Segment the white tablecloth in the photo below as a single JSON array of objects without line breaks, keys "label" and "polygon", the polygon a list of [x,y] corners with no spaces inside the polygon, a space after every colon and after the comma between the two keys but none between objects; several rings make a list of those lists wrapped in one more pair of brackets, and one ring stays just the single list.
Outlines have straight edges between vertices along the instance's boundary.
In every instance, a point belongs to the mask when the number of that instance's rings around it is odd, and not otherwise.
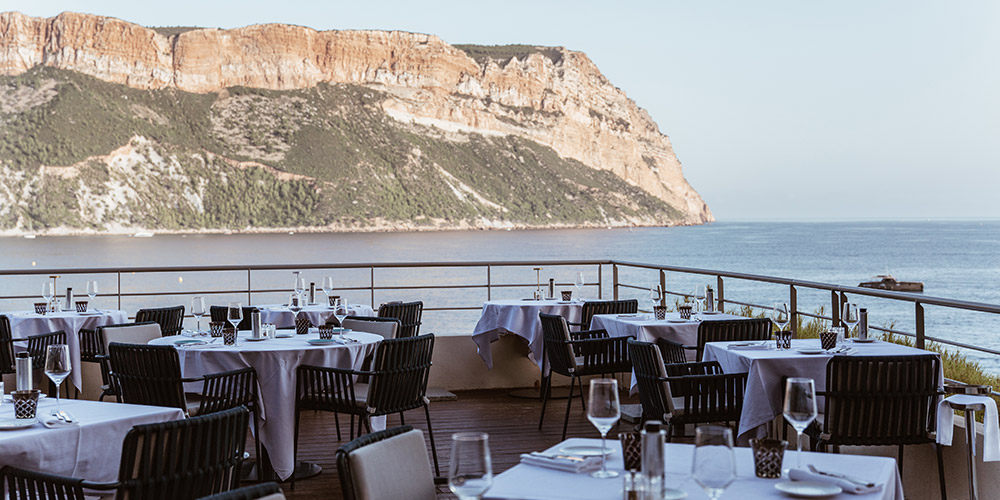
[{"label": "white tablecloth", "polygon": [[[722,320],[747,319],[743,317],[723,313],[694,315],[698,319],[682,320],[678,313],[668,313],[665,320],[660,321],[648,314],[643,314],[636,317],[631,317],[619,315],[595,315],[591,323],[592,329],[602,328],[608,331],[609,336],[616,337],[632,336],[638,340],[646,342],[654,342],[658,339],[662,338],[690,346],[697,346],[697,333],[701,321],[717,321]],[[696,351],[691,349],[688,353],[688,361],[695,361]]]},{"label": "white tablecloth", "polygon": [[571,322],[579,322],[582,316],[582,301],[565,302],[552,300],[499,300],[485,302],[480,318],[474,329],[472,339],[477,345],[477,350],[489,369],[492,369],[493,362],[490,344],[498,340],[503,333],[512,333],[526,340],[535,363],[541,366],[541,355],[543,344],[543,336],[538,313],[543,313],[561,315]]},{"label": "white tablecloth", "polygon": [[[593,479],[587,473],[579,474],[520,464],[494,477],[494,486],[484,495],[485,499],[549,500],[621,500],[623,478]],[[903,490],[895,460],[891,458],[853,455],[804,452],[802,465],[812,464],[823,470],[848,474],[854,477],[884,485],[880,491],[863,495],[841,494],[835,498],[858,500],[903,500]],[[724,493],[722,498],[745,499],[788,499],[773,486],[788,479],[763,479],[755,476],[751,449],[743,447],[735,449],[737,465],[737,477]],[[666,454],[669,468],[689,471],[694,449],[693,445],[668,443]],[[707,499],[707,495],[689,474],[679,484],[668,481],[666,485],[687,491],[689,500]],[[619,441],[608,439],[608,447],[616,451],[608,458],[608,469],[623,471],[621,447]],[[554,454],[564,445],[600,445],[600,440],[573,438],[545,451]],[[786,465],[796,463],[795,450],[787,452],[784,459]]]},{"label": "white tablecloth", "polygon": [[[704,357],[705,361],[717,360],[725,373],[749,372],[737,441],[744,443],[755,437],[762,437],[766,431],[764,425],[781,415],[783,406],[781,376],[814,378],[816,392],[826,390],[826,366],[832,355],[826,354],[807,355],[798,353],[795,349],[820,347],[820,339],[797,339],[792,341],[792,350],[729,350],[726,342],[707,343]],[[931,352],[888,342],[879,341],[869,344],[851,343],[856,351],[852,356],[874,356],[936,354]],[[823,411],[824,398],[817,398],[819,412]],[[943,367],[939,375],[939,385],[943,384]]]},{"label": "white tablecloth", "polygon": [[[242,332],[236,346],[211,345],[178,348],[183,376],[194,377],[252,366],[257,371],[260,399],[260,437],[262,445],[266,447],[275,471],[283,481],[290,476],[294,468],[293,458],[295,403],[295,370],[302,364],[350,369],[360,369],[363,359],[374,351],[382,336],[354,331],[346,336],[362,341],[357,344],[312,346],[305,340],[318,338],[318,334],[296,335],[291,338],[278,338],[255,342],[248,341],[249,332]],[[153,339],[150,344],[169,345],[176,341],[177,337]]]},{"label": "white tablecloth", "polygon": [[[33,335],[61,330],[65,331],[72,361],[74,365],[69,379],[77,389],[82,387],[80,352],[78,333],[80,329],[94,329],[99,326],[124,323],[128,321],[126,313],[119,310],[102,310],[80,314],[74,311],[48,313],[40,316],[32,311],[20,311],[6,314],[9,318],[13,339],[26,338]],[[26,343],[15,344],[24,347]]]},{"label": "white tablecloth", "polygon": [[[164,422],[184,418],[182,410],[173,408],[63,399],[61,407],[80,421],[80,425],[49,429],[39,424],[23,430],[0,431],[0,466],[9,465],[67,476],[101,482],[111,482],[117,480],[123,440],[127,432],[135,425]],[[47,398],[40,401],[38,412],[51,412],[55,407],[55,398]],[[7,400],[0,407],[0,417],[13,418],[13,404]]]},{"label": "white tablecloth", "polygon": [[[256,307],[261,311],[262,322],[275,324],[279,328],[294,328],[294,313],[283,305],[261,305]],[[299,317],[307,317],[314,326],[324,325],[333,315],[334,310],[326,305],[310,305],[303,308],[299,313]],[[372,307],[362,304],[348,304],[348,315],[374,317],[376,314]]]}]

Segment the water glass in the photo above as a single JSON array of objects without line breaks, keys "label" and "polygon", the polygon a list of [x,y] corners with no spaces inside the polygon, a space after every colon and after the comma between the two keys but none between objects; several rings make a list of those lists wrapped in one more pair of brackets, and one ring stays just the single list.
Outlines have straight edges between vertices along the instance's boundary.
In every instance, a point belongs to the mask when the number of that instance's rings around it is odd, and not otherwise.
[{"label": "water glass", "polygon": [[343,299],[338,299],[333,307],[334,311],[333,312],[335,318],[337,319],[341,332],[344,330],[343,325],[343,321],[348,315],[348,307],[346,303]]},{"label": "water glass", "polygon": [[574,284],[576,290],[577,300],[582,300],[582,291],[584,284],[585,286],[585,281],[584,276],[582,272],[578,272],[575,277]]},{"label": "water glass", "polygon": [[775,303],[772,309],[772,320],[778,328],[779,331],[784,331],[790,320],[787,303]]},{"label": "water glass", "polygon": [[34,390],[16,390],[11,393],[12,399],[14,406],[15,419],[34,419],[37,415],[37,407],[40,391],[36,389]]},{"label": "water glass", "polygon": [[60,402],[60,385],[71,372],[72,366],[70,356],[69,346],[65,344],[54,344],[47,346],[45,362],[44,368],[44,372],[55,386],[56,390],[57,411],[61,411]]},{"label": "water glass", "polygon": [[192,314],[196,319],[196,326],[198,333],[201,333],[200,326],[200,321],[202,317],[206,314],[206,310],[204,297],[200,296],[195,296],[192,300]]},{"label": "water glass", "polygon": [[783,409],[783,416],[796,431],[797,447],[797,468],[801,468],[802,463],[801,435],[815,419],[817,415],[817,409],[814,379],[794,377],[787,379]]},{"label": "water glass", "polygon": [[231,302],[228,307],[227,312],[227,318],[228,322],[232,325],[234,329],[238,329],[238,325],[242,322],[243,316],[242,304],[238,302]]},{"label": "water glass", "polygon": [[87,282],[86,289],[87,294],[91,302],[93,302],[95,298],[98,294],[98,282],[95,280],[91,280]]},{"label": "water glass", "polygon": [[602,442],[602,465],[601,470],[593,472],[590,476],[600,479],[613,478],[619,476],[618,472],[606,470],[606,436],[611,427],[615,425],[620,417],[620,409],[617,379],[592,379],[590,383],[588,411],[588,418],[601,434]]},{"label": "water glass", "polygon": [[843,303],[842,321],[847,327],[845,334],[845,336],[850,336],[851,332],[860,320],[857,304],[853,303]]},{"label": "water glass", "polygon": [[323,278],[322,285],[322,289],[329,302],[330,297],[332,292],[334,288],[333,278],[329,276]]},{"label": "water glass", "polygon": [[452,435],[452,449],[448,475],[448,488],[462,500],[473,499],[480,499],[485,492],[492,486],[493,480],[488,434],[482,433],[457,433]]},{"label": "water glass", "polygon": [[723,426],[705,425],[696,429],[694,458],[692,472],[695,480],[703,488],[710,499],[717,500],[736,477],[736,467],[733,449],[733,439],[731,429]]}]

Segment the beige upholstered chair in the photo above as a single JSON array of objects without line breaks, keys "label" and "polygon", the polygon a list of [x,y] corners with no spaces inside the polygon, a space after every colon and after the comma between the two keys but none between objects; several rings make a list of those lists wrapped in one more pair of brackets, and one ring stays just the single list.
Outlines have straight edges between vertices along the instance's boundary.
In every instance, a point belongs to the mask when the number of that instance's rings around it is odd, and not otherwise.
[{"label": "beige upholstered chair", "polygon": [[340,447],[337,452],[337,466],[345,500],[436,500],[434,481],[422,432],[409,426],[400,426],[360,437]]},{"label": "beige upholstered chair", "polygon": [[343,320],[343,327],[353,330],[379,335],[386,339],[396,338],[398,332],[401,327],[400,320],[393,318],[369,317],[361,317],[349,316]]}]

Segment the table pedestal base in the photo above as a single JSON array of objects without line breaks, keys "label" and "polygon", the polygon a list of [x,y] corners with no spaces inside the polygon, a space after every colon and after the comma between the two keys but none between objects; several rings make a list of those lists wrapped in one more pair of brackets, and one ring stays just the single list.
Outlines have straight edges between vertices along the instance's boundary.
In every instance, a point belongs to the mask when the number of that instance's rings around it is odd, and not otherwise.
[{"label": "table pedestal base", "polygon": [[[272,470],[263,480],[259,476],[259,463],[255,460],[252,459],[244,461],[241,473],[241,482],[253,482],[278,481]],[[310,462],[300,461],[296,463],[294,475],[296,480],[311,478],[321,473],[323,469],[320,465]]]}]

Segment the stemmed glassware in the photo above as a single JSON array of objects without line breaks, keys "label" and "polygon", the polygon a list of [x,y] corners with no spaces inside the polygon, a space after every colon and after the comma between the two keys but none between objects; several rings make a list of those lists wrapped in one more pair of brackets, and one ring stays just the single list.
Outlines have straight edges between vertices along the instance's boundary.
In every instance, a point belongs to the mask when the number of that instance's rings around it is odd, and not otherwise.
[{"label": "stemmed glassware", "polygon": [[705,298],[706,300],[706,294],[705,287],[701,285],[696,285],[693,294],[695,301],[695,312],[700,313],[703,307]]},{"label": "stemmed glassware", "polygon": [[97,311],[96,307],[93,307],[95,297],[99,294],[98,282],[95,280],[88,280],[86,287],[86,291],[90,301],[90,306],[93,310]]},{"label": "stemmed glassware", "polygon": [[733,440],[731,428],[722,426],[706,425],[697,427],[696,431],[693,470],[694,479],[701,485],[710,499],[717,500],[736,477],[736,467],[733,449]]},{"label": "stemmed glassware", "polygon": [[784,331],[790,321],[787,303],[775,303],[772,309],[772,320],[780,331]]},{"label": "stemmed glassware", "polygon": [[601,434],[602,440],[602,469],[594,472],[590,476],[601,479],[618,477],[618,472],[606,470],[606,436],[608,432],[620,418],[620,409],[617,379],[592,379],[589,388],[588,418]]},{"label": "stemmed glassware", "polygon": [[192,314],[196,319],[196,325],[197,333],[201,334],[200,325],[200,321],[202,317],[206,314],[205,305],[205,301],[203,296],[195,296],[192,300]]},{"label": "stemmed glassware", "polygon": [[655,307],[660,305],[662,298],[662,293],[661,288],[659,284],[658,284],[651,287],[649,293],[649,297],[651,301],[652,305],[651,311],[655,311]]},{"label": "stemmed glassware", "polygon": [[322,289],[327,299],[327,303],[329,306],[329,300],[333,290],[334,289],[333,278],[329,276],[323,278]]},{"label": "stemmed glassware", "polygon": [[578,272],[576,276],[574,281],[574,285],[576,292],[577,299],[582,302],[582,290],[585,283],[584,275],[582,272]]},{"label": "stemmed glassware", "polygon": [[343,323],[344,319],[348,316],[348,309],[347,305],[343,299],[336,299],[334,306],[334,311],[333,313],[337,320],[340,326],[340,334],[342,338],[344,331]]},{"label": "stemmed glassware", "polygon": [[299,294],[293,293],[290,295],[288,308],[293,314],[293,326],[297,319],[298,315],[302,308],[301,299],[301,295]]},{"label": "stemmed glassware", "polygon": [[817,416],[814,379],[794,377],[787,379],[783,411],[784,417],[796,431],[797,449],[797,468],[801,468],[802,460],[801,435]]},{"label": "stemmed glassware", "polygon": [[847,329],[845,333],[845,338],[850,337],[853,329],[859,322],[859,318],[857,304],[853,303],[844,303],[843,308],[842,320],[845,325],[847,325]]},{"label": "stemmed glassware", "polygon": [[50,306],[53,298],[55,295],[54,284],[51,282],[44,282],[42,288],[42,296],[46,303],[46,307]]},{"label": "stemmed glassware", "polygon": [[482,433],[457,433],[452,435],[452,453],[449,467],[448,480],[449,489],[462,500],[478,500],[492,486],[493,478],[488,438],[488,434]]},{"label": "stemmed glassware", "polygon": [[243,320],[242,304],[238,302],[230,302],[227,312],[227,319],[229,323],[231,323],[234,329],[238,330],[237,325]]},{"label": "stemmed glassware", "polygon": [[306,289],[305,278],[300,278],[297,273],[294,285],[294,291],[298,297],[302,298]]},{"label": "stemmed glassware", "polygon": [[56,387],[57,412],[61,411],[60,402],[60,387],[62,382],[71,373],[72,367],[70,356],[69,346],[65,344],[54,344],[47,347],[44,370],[44,372]]}]

